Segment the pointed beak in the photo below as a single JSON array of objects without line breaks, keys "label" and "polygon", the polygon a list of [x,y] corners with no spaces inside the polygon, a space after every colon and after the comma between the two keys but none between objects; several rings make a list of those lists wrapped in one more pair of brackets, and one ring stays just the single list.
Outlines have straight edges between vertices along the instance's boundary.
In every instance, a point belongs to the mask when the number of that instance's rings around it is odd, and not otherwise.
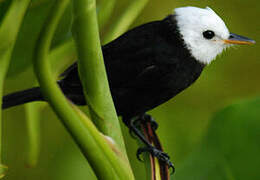
[{"label": "pointed beak", "polygon": [[224,40],[224,43],[227,44],[233,44],[246,45],[250,45],[255,44],[255,41],[246,37],[244,37],[239,35],[233,34],[235,33],[230,33],[230,34],[229,38]]}]

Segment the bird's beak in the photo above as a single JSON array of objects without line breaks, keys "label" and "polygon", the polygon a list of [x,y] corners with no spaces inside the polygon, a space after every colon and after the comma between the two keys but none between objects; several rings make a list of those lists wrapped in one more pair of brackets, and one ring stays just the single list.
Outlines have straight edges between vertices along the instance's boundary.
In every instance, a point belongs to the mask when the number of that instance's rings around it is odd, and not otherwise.
[{"label": "bird's beak", "polygon": [[227,44],[233,44],[246,45],[250,45],[255,44],[255,41],[246,37],[244,37],[239,35],[233,34],[235,33],[230,33],[230,34],[229,38],[224,40],[224,43]]}]

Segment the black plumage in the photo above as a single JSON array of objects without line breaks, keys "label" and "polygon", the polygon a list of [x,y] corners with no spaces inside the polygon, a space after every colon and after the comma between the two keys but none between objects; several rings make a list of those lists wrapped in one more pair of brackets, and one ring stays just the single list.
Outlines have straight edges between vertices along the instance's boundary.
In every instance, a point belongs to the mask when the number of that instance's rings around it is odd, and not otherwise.
[{"label": "black plumage", "polygon": [[[173,164],[171,163],[167,154],[156,148],[152,145],[157,141],[150,142],[153,133],[145,134],[140,131],[140,122],[143,125],[149,125],[153,131],[157,128],[157,125],[151,116],[144,113],[167,101],[194,83],[201,73],[206,64],[208,64],[227,47],[231,44],[254,44],[255,41],[245,37],[230,33],[221,18],[210,8],[203,9],[194,7],[184,7],[175,9],[175,15],[171,15],[160,21],[156,21],[139,26],[127,32],[115,40],[102,47],[105,65],[111,92],[118,115],[122,116],[125,123],[130,129],[143,143],[145,147],[139,148],[137,152],[137,156],[144,152],[148,152],[159,159],[159,161],[165,163],[174,170]],[[81,105],[86,104],[78,74],[77,64],[74,64],[62,74],[62,78],[58,82],[59,86],[67,97],[76,104]],[[6,108],[32,101],[44,100],[39,87],[26,90],[4,96],[2,108]]]},{"label": "black plumage", "polygon": [[[102,47],[103,55],[111,92],[118,115],[122,115],[124,119],[128,119],[134,116],[142,114],[151,109],[167,101],[191,85],[200,75],[205,65],[201,63],[192,57],[189,51],[185,46],[182,38],[178,31],[174,14],[160,21],[156,21],[145,24],[135,28],[127,32],[115,40]],[[67,97],[76,104],[81,105],[85,105],[85,99],[83,95],[82,88],[78,75],[77,64],[74,64],[62,74],[63,79],[58,82],[62,90]],[[3,100],[3,108],[5,108],[35,100],[44,100],[38,88],[31,89],[5,96]]]}]

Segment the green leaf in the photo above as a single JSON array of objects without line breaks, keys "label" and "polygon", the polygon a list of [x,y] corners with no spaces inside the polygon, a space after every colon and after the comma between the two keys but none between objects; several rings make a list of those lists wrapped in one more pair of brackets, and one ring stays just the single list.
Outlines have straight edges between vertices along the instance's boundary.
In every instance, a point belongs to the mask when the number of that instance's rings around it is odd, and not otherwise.
[{"label": "green leaf", "polygon": [[[48,1],[40,3],[39,5],[32,6],[27,13],[18,35],[16,44],[14,48],[13,55],[11,61],[10,67],[8,71],[8,77],[12,77],[24,71],[32,65],[33,57],[33,51],[38,37],[41,29],[43,26],[52,5],[54,1]],[[52,43],[52,47],[62,44],[66,40],[71,37],[70,31],[72,23],[72,8],[70,4],[64,14],[59,24],[55,33],[54,39]]]},{"label": "green leaf", "polygon": [[215,147],[224,157],[227,161],[236,180],[248,179],[248,176],[252,180],[260,179],[259,166],[260,168],[260,158],[259,154],[260,150],[260,113],[259,109],[260,105],[260,100],[258,97],[257,99],[239,103],[228,107],[216,115],[213,119],[211,125],[209,129],[209,133],[207,138],[207,142],[209,146]]},{"label": "green leaf", "polygon": [[11,3],[11,1],[9,1],[1,2],[4,0],[0,1],[1,5],[0,3],[0,22],[2,23],[3,18],[7,11]]},{"label": "green leaf", "polygon": [[106,1],[108,0],[102,0],[100,4],[99,2],[97,5],[98,24],[100,29],[102,29],[106,24],[109,20],[110,19],[114,9],[115,3],[116,5],[116,0],[112,0]]},{"label": "green leaf", "polygon": [[24,70],[32,65],[32,60],[34,47],[41,28],[48,13],[50,9],[50,3],[46,4],[46,3],[41,6],[38,6],[34,8],[31,8],[27,13],[22,24],[20,31],[19,31],[16,44],[14,48],[13,54],[7,76],[10,77],[10,76],[14,76],[24,71]]},{"label": "green leaf", "polygon": [[171,176],[171,179],[178,180],[230,180],[234,180],[233,176],[223,156],[217,152],[214,148],[210,148],[205,146],[202,146],[195,150],[186,160],[180,167],[176,166],[176,174],[173,176]]},{"label": "green leaf", "polygon": [[[11,57],[13,50],[13,48],[16,42],[17,36],[26,11],[30,2],[30,0],[13,0],[6,14],[5,15],[0,27],[0,41],[5,43],[0,44],[0,65],[1,69],[0,74],[0,99],[2,99],[4,83],[6,77],[6,73],[8,69],[10,62]],[[2,108],[0,111],[0,178],[1,178],[5,175],[7,168],[6,166],[1,164],[2,162],[2,130]],[[0,102],[0,105],[2,105],[2,102]],[[12,23],[15,22],[17,23]]]},{"label": "green leaf", "polygon": [[245,101],[232,105],[217,113],[212,120],[208,130],[208,132],[201,146],[189,156],[176,173],[176,180],[198,180],[218,179],[225,180],[243,180],[245,179],[256,180],[260,179],[259,166],[260,168],[260,158],[259,154],[260,150],[260,114],[259,110],[260,104],[260,98],[255,98],[257,99]]}]

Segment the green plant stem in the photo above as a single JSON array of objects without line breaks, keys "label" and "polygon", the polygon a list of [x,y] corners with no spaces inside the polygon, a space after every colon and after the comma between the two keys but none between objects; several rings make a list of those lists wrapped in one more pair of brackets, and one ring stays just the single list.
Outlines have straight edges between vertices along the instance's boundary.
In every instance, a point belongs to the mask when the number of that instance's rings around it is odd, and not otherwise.
[{"label": "green plant stem", "polygon": [[[2,99],[3,92],[4,82],[6,75],[10,62],[12,53],[20,27],[24,17],[26,11],[30,3],[30,0],[13,0],[2,22],[0,29],[0,41],[2,42],[0,46],[0,65],[1,69],[0,74],[0,99]],[[2,125],[2,109],[0,109],[0,164],[2,163],[2,157],[1,153],[2,145],[2,131],[1,133]],[[0,165],[0,174],[0,178],[3,177],[7,168],[3,165]],[[1,106],[2,106],[2,102],[1,100],[0,105]]]},{"label": "green plant stem", "polygon": [[26,121],[28,136],[28,146],[26,162],[26,166],[29,167],[35,167],[38,161],[40,146],[40,121],[40,112],[42,111],[43,103],[41,102],[33,102],[35,103],[30,103],[25,105],[25,109]]},{"label": "green plant stem", "polygon": [[118,37],[125,32],[126,32],[129,27],[138,16],[144,8],[145,6],[148,2],[148,0],[131,0],[130,3],[121,15],[117,17],[109,28],[102,41],[105,44]]},{"label": "green plant stem", "polygon": [[106,135],[111,137],[119,146],[120,150],[122,150],[126,155],[125,147],[118,118],[114,107],[113,102],[108,83],[102,54],[97,21],[96,11],[95,0],[74,0],[74,14],[75,18],[74,29],[75,40],[77,47],[79,59],[78,61],[80,78],[83,86],[85,98],[90,110],[91,116],[94,122],[100,131]]},{"label": "green plant stem", "polygon": [[[40,134],[41,132],[39,126],[40,116],[42,112],[42,107],[46,105],[46,103],[32,102],[33,103],[25,104],[26,124],[28,133],[28,150],[26,161],[26,166],[29,167],[35,167],[38,161],[40,146]],[[62,44],[52,49],[49,55],[49,59],[51,64],[51,68],[54,76],[56,80],[60,74],[67,68],[69,67],[74,60],[75,62],[76,56],[76,52],[74,43],[75,42],[71,39]],[[36,84],[33,80],[32,85],[32,86],[36,86]]]},{"label": "green plant stem", "polygon": [[126,160],[120,151],[117,151],[116,147],[105,138],[96,128],[90,120],[66,99],[56,83],[56,81],[51,72],[48,60],[48,55],[53,35],[60,18],[64,11],[69,0],[57,0],[54,4],[54,6],[44,28],[41,33],[38,42],[36,46],[34,68],[44,96],[69,132],[79,147],[83,154],[88,160],[98,178],[106,180],[115,179],[133,179],[130,168]]}]

